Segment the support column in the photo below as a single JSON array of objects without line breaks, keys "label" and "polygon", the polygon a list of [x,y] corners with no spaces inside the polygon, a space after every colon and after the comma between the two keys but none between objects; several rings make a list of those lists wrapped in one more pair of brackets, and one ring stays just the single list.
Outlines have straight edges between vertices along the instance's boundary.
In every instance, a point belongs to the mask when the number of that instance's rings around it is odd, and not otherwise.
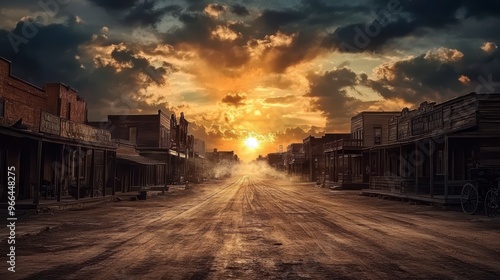
[{"label": "support column", "polygon": [[38,205],[39,203],[39,197],[41,180],[41,176],[42,168],[41,169],[42,163],[42,141],[38,139],[37,148],[37,158],[36,165],[35,184],[34,197],[33,204]]},{"label": "support column", "polygon": [[[117,176],[116,171],[116,154],[112,152],[112,156],[111,158],[115,160],[112,160],[112,164],[113,168],[112,172],[113,176],[112,183],[112,195],[115,195],[116,189],[116,180]],[[123,177],[120,182],[122,185],[123,183]]]},{"label": "support column", "polygon": [[90,195],[93,199],[94,196],[94,192],[95,186],[94,187],[95,181],[95,149],[92,149],[91,157],[92,155],[91,161],[90,180],[88,187],[90,188]]},{"label": "support column", "polygon": [[430,159],[429,170],[429,176],[430,192],[430,196],[433,197],[434,195],[434,170],[435,150],[435,144],[433,140],[431,139],[429,139],[429,150],[430,156],[429,161]]},{"label": "support column", "polygon": [[415,194],[418,194],[418,163],[420,159],[420,156],[418,152],[418,142],[415,142],[415,162],[414,166],[415,170],[414,169],[415,177]]},{"label": "support column", "polygon": [[444,198],[446,203],[446,199],[447,201],[449,191],[448,188],[448,176],[449,172],[448,168],[449,164],[448,162],[449,156],[449,139],[447,135],[445,135],[444,157]]},{"label": "support column", "polygon": [[403,160],[404,162],[403,152],[403,148],[402,144],[399,148],[400,152],[399,150],[399,175],[402,179],[403,177],[404,169]]},{"label": "support column", "polygon": [[104,157],[103,161],[104,165],[103,166],[104,170],[103,179],[103,190],[102,195],[105,196],[106,196],[106,190],[108,186],[109,182],[108,167],[108,151],[106,150],[104,150]]},{"label": "support column", "polygon": [[164,166],[164,187],[162,192],[163,196],[168,190],[167,182],[168,178],[168,174],[167,170],[168,168],[166,163]]},{"label": "support column", "polygon": [[76,171],[76,184],[77,190],[76,199],[79,200],[80,198],[80,187],[81,189],[80,182],[80,165],[82,164],[81,159],[81,148],[79,145],[77,148],[76,160],[77,158]]},{"label": "support column", "polygon": [[60,163],[59,170],[55,172],[57,172],[59,173],[57,191],[57,201],[59,202],[61,201],[62,191],[64,179],[64,174],[65,168],[64,157],[65,145],[63,144],[60,149],[59,161]]},{"label": "support column", "polygon": [[344,184],[345,180],[345,164],[344,155],[344,153],[345,155],[344,150],[342,150],[342,184]]}]

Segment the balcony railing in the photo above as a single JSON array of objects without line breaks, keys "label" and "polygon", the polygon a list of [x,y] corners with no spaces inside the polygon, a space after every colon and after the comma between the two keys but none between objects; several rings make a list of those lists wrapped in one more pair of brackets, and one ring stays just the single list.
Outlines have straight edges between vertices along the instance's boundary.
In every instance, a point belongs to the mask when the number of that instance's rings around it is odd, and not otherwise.
[{"label": "balcony railing", "polygon": [[335,141],[327,143],[323,146],[325,151],[337,150],[341,150],[348,147],[363,147],[363,140],[357,139],[340,139]]}]

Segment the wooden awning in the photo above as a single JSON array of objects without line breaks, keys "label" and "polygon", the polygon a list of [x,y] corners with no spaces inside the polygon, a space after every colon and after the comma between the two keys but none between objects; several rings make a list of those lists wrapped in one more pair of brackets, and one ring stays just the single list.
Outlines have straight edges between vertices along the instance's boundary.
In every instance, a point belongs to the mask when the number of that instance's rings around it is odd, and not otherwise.
[{"label": "wooden awning", "polygon": [[138,155],[118,154],[117,153],[116,158],[119,161],[125,161],[133,164],[148,165],[164,165],[167,163],[162,162],[152,159],[142,156]]}]

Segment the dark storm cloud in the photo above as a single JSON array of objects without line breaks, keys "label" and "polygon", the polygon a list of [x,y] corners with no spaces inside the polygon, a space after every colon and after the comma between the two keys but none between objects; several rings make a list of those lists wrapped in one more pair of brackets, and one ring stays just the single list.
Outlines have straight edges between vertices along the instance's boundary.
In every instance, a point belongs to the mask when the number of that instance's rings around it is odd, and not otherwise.
[{"label": "dark storm cloud", "polygon": [[52,24],[44,26],[30,21],[22,21],[17,24],[13,30],[0,30],[0,54],[13,62],[13,73],[37,85],[52,81],[58,81],[66,83],[70,83],[75,76],[80,72],[80,64],[74,57],[79,54],[78,49],[80,45],[91,40],[92,34],[89,30],[82,29],[74,20],[74,18],[69,18],[65,24]]},{"label": "dark storm cloud", "polygon": [[[138,101],[136,93],[152,84],[164,84],[168,75],[176,70],[172,65],[165,61],[158,66],[154,66],[145,58],[138,55],[131,48],[115,48],[111,54],[112,64],[105,62],[100,57],[95,57],[95,67],[91,63],[92,58],[84,58],[84,53],[81,53],[80,47],[95,44],[92,40],[92,31],[81,24],[76,23],[73,17],[63,24],[53,24],[45,26],[29,22],[19,22],[12,31],[0,30],[0,54],[13,62],[13,74],[24,80],[39,86],[47,82],[62,82],[78,90],[80,95],[88,101],[91,113],[122,109],[126,112],[137,112],[141,108],[147,108],[147,104],[143,101]],[[31,26],[29,30],[36,30],[35,33],[17,46],[19,52],[15,52],[9,39],[13,36],[23,36],[26,26]],[[114,64],[128,65],[119,71]],[[109,109],[109,102],[113,102],[113,108]],[[99,42],[103,47],[107,42]],[[164,101],[158,100],[159,104]]]},{"label": "dark storm cloud", "polygon": [[231,12],[239,16],[247,16],[249,15],[249,11],[248,10],[245,6],[239,4],[235,4],[231,6]]},{"label": "dark storm cloud", "polygon": [[156,27],[167,14],[171,14],[176,15],[182,11],[182,7],[178,5],[170,5],[165,7],[159,8],[155,8],[155,1],[144,1],[138,5],[131,8],[129,12],[124,16],[124,22],[129,25],[136,26],[149,26]]},{"label": "dark storm cloud", "polygon": [[327,119],[327,129],[333,129],[344,128],[346,124],[350,123],[350,118],[359,111],[369,106],[373,102],[364,102],[347,94],[347,90],[351,89],[355,90],[355,87],[359,85],[366,79],[366,75],[358,75],[350,69],[344,68],[328,71],[321,75],[312,74],[308,77],[310,84],[310,91],[305,95],[314,98],[312,104],[315,109],[321,112]]},{"label": "dark storm cloud", "polygon": [[[413,58],[383,65],[376,69],[379,78],[375,81],[371,80],[367,81],[367,85],[387,99],[400,98],[408,102],[415,104],[427,100],[441,102],[475,90],[482,91],[496,91],[500,90],[496,81],[500,81],[500,53],[497,48],[493,53],[487,53],[478,48],[474,50],[464,53],[461,59],[438,60],[439,56],[434,55],[430,52]],[[494,83],[487,84],[490,76]],[[434,52],[445,52],[443,49]]]},{"label": "dark storm cloud", "polygon": [[218,4],[214,3],[216,4],[211,4],[210,7],[212,10],[219,12],[223,12],[227,10],[226,9],[223,5]]},{"label": "dark storm cloud", "polygon": [[229,28],[234,29],[234,32],[243,32],[241,38],[237,38],[233,41],[224,40],[220,40],[212,36],[212,32],[220,25],[226,24],[204,13],[192,12],[184,12],[177,18],[184,26],[175,29],[164,35],[164,42],[171,45],[176,46],[183,44],[188,44],[196,48],[200,49],[199,55],[214,65],[226,68],[235,68],[240,67],[246,63],[249,59],[249,55],[246,51],[246,42],[244,34],[248,34],[249,28],[240,23],[228,24]]},{"label": "dark storm cloud", "polygon": [[237,94],[227,94],[222,100],[223,103],[234,106],[240,106],[244,104],[244,101],[247,95],[243,94],[235,93]]},{"label": "dark storm cloud", "polygon": [[304,13],[296,10],[288,9],[290,10],[264,10],[261,16],[256,20],[272,30],[278,30],[279,28],[292,23],[297,23],[308,16]]},{"label": "dark storm cloud", "polygon": [[87,0],[94,4],[107,10],[124,10],[132,8],[140,1],[138,0]]},{"label": "dark storm cloud", "polygon": [[[425,1],[373,0],[374,8],[366,14],[372,19],[368,21],[348,24],[338,27],[323,40],[323,46],[342,52],[367,52],[380,51],[396,39],[412,36],[422,37],[425,41],[424,35],[434,32],[452,29],[463,23],[465,19],[473,18],[479,21],[489,21],[494,17],[500,15],[500,4],[492,2],[486,5],[482,2],[465,0],[459,1],[449,0],[437,1]],[[474,32],[470,34],[462,34],[462,36],[474,36]]]}]

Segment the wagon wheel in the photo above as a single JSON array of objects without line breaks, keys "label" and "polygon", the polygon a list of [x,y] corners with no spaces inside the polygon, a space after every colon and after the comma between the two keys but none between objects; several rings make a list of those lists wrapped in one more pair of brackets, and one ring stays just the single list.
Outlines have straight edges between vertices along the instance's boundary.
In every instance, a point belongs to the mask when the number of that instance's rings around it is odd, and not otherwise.
[{"label": "wagon wheel", "polygon": [[468,214],[472,215],[477,211],[479,202],[479,196],[478,192],[477,187],[470,183],[466,183],[462,189],[460,201],[461,201],[461,206],[463,211]]},{"label": "wagon wheel", "polygon": [[486,193],[484,202],[485,206],[485,212],[488,217],[492,217],[496,215],[499,209],[499,205],[498,196],[493,190],[490,190]]}]

